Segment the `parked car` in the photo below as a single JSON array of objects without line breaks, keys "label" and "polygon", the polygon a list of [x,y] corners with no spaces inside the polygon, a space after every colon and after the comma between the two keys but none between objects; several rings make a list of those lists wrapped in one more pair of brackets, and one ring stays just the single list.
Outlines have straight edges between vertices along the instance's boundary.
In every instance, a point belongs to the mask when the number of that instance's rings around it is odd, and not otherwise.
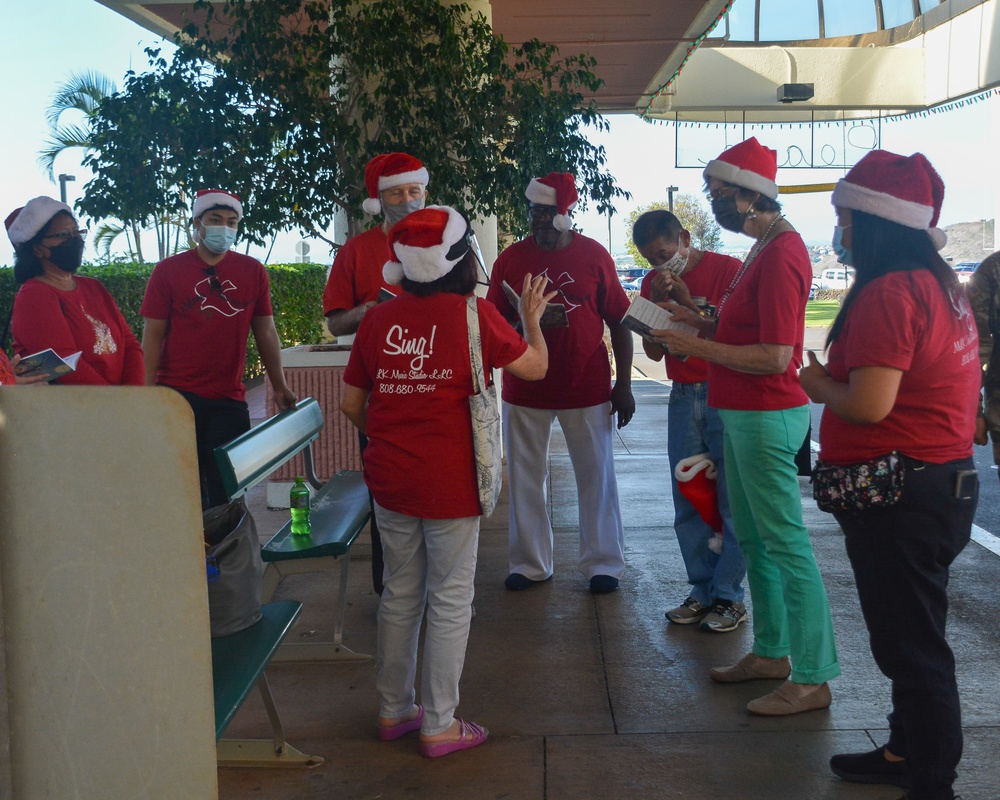
[{"label": "parked car", "polygon": [[640,281],[648,271],[648,269],[639,267],[631,267],[617,270],[618,277],[623,286],[628,282],[635,281]]},{"label": "parked car", "polygon": [[818,280],[817,283],[819,289],[845,289],[850,287],[853,283],[855,275],[855,270],[841,266],[834,268],[829,268],[824,270]]},{"label": "parked car", "polygon": [[965,262],[960,262],[952,267],[956,273],[958,278],[961,283],[967,283],[978,267],[980,262],[974,262],[969,261]]},{"label": "parked car", "polygon": [[626,291],[638,291],[641,289],[642,277],[638,278],[634,278],[626,281],[622,281],[622,288]]}]

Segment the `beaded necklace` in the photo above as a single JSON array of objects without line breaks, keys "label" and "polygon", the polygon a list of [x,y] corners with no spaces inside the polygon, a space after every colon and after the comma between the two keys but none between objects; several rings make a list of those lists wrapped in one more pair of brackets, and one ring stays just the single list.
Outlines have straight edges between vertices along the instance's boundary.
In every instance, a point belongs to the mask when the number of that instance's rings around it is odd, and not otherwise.
[{"label": "beaded necklace", "polygon": [[723,308],[730,296],[737,287],[747,271],[759,253],[763,250],[765,245],[772,230],[779,220],[784,219],[783,215],[779,213],[774,218],[762,237],[754,243],[740,267],[719,302],[716,309],[716,319],[719,319]]}]

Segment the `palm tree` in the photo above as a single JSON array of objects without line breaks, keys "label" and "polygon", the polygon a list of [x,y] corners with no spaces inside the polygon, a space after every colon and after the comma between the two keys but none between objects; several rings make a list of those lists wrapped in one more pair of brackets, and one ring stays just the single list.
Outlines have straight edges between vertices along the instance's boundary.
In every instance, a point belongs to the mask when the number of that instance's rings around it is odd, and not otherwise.
[{"label": "palm tree", "polygon": [[59,86],[46,113],[47,120],[50,128],[50,135],[39,155],[39,163],[50,179],[55,181],[54,164],[58,155],[68,149],[75,148],[89,149],[91,144],[90,132],[85,125],[75,124],[61,125],[60,120],[66,111],[76,111],[82,113],[87,122],[97,116],[101,101],[117,91],[115,83],[105,75],[94,71],[71,73],[67,80]]}]

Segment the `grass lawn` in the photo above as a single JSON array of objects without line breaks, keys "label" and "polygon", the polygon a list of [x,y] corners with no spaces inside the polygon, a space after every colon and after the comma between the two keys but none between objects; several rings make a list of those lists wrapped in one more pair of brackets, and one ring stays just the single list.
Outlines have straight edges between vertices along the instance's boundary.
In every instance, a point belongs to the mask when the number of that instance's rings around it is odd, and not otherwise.
[{"label": "grass lawn", "polygon": [[805,327],[814,327],[827,328],[831,326],[836,316],[840,309],[840,303],[836,300],[815,300],[807,302],[805,317]]}]

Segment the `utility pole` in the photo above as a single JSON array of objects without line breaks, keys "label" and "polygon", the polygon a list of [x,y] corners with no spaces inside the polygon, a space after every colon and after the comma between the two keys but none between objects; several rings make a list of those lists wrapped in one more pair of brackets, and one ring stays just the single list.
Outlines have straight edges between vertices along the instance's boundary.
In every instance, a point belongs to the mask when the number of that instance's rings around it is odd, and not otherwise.
[{"label": "utility pole", "polygon": [[74,175],[63,174],[59,174],[58,179],[60,186],[60,199],[63,204],[67,204],[67,196],[66,183],[77,180]]},{"label": "utility pole", "polygon": [[674,210],[674,204],[673,199],[674,193],[678,191],[678,187],[674,186],[667,186],[668,198],[668,209],[671,214]]}]

